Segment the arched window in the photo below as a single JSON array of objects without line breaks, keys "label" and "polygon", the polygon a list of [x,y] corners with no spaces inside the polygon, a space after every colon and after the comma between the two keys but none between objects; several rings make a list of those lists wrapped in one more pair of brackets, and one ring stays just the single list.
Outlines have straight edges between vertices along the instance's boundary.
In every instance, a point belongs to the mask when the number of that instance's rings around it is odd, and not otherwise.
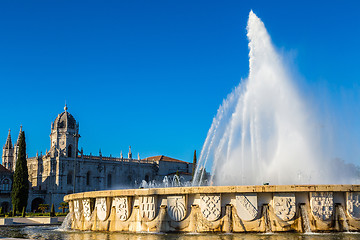
[{"label": "arched window", "polygon": [[149,181],[149,175],[146,175],[144,180],[148,183]]},{"label": "arched window", "polygon": [[86,175],[86,185],[89,186],[90,184],[90,177],[91,175],[89,170]]},{"label": "arched window", "polygon": [[10,191],[11,190],[10,181],[9,179],[4,179],[2,183],[2,189],[6,191]]},{"label": "arched window", "polygon": [[112,185],[112,176],[113,175],[109,174],[107,176],[107,186],[109,189]]},{"label": "arched window", "polygon": [[72,145],[69,145],[68,148],[67,153],[68,157],[72,157]]},{"label": "arched window", "polygon": [[67,184],[70,185],[72,184],[73,178],[73,174],[70,170],[70,172],[68,172],[67,177]]}]

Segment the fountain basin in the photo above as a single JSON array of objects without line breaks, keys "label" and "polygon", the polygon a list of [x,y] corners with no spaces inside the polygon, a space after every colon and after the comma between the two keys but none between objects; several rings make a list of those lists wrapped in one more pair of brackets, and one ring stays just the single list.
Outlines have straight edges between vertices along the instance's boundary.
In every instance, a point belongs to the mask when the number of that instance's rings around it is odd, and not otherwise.
[{"label": "fountain basin", "polygon": [[63,199],[69,203],[69,209],[72,217],[71,228],[76,230],[146,232],[284,232],[288,231],[303,232],[360,231],[360,185],[265,185],[263,186],[217,186],[135,189],[115,190],[86,192],[67,195]]}]

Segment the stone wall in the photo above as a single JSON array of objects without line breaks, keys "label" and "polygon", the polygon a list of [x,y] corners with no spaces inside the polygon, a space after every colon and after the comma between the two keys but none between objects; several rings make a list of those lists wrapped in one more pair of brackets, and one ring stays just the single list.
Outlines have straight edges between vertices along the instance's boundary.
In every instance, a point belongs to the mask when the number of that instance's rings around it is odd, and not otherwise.
[{"label": "stone wall", "polygon": [[160,232],[282,232],[286,231],[307,232],[346,231],[358,231],[360,227],[360,185],[310,185],[306,186],[284,185],[277,186],[249,186],[193,187],[146,189],[134,189],[78,193],[65,196],[64,200],[69,202],[72,219],[72,229],[100,231]]}]

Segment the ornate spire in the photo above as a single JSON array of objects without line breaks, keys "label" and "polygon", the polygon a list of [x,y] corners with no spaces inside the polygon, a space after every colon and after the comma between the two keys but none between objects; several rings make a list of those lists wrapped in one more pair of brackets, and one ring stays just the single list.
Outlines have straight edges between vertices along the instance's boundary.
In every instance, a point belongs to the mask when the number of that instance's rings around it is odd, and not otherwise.
[{"label": "ornate spire", "polygon": [[67,112],[68,108],[66,102],[65,104],[64,111]]},{"label": "ornate spire", "polygon": [[129,146],[129,150],[128,157],[129,159],[133,159],[132,158],[131,146]]},{"label": "ornate spire", "polygon": [[123,159],[123,155],[122,150],[120,154],[121,159]]},{"label": "ornate spire", "polygon": [[140,160],[140,154],[138,152],[138,160]]},{"label": "ornate spire", "polygon": [[20,136],[22,131],[22,126],[21,124],[19,133],[16,144],[14,145],[18,146],[20,140]]},{"label": "ornate spire", "polygon": [[13,147],[11,139],[11,132],[9,128],[7,139],[5,144],[5,148],[10,149],[14,148]]}]

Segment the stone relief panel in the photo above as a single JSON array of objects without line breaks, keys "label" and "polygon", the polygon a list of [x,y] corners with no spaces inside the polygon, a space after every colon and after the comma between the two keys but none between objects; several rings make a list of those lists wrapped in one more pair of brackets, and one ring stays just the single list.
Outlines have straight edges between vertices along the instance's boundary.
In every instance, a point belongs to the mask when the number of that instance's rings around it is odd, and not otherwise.
[{"label": "stone relief panel", "polygon": [[200,208],[203,215],[208,221],[213,221],[218,220],[221,214],[221,198],[220,194],[204,194],[200,195]]},{"label": "stone relief panel", "polygon": [[248,221],[254,220],[257,217],[258,213],[257,193],[245,193],[243,194],[237,194],[236,197],[236,203],[235,203],[238,216],[243,220]]},{"label": "stone relief panel", "polygon": [[152,220],[155,218],[156,214],[156,197],[154,196],[142,196],[144,197],[140,197],[140,210],[142,218],[147,218],[148,220]]},{"label": "stone relief panel", "polygon": [[185,218],[186,214],[187,205],[186,202],[186,198],[183,194],[182,196],[168,196],[167,199],[167,204],[168,214],[172,220],[177,221],[181,221]]},{"label": "stone relief panel", "polygon": [[81,212],[80,205],[80,200],[74,200],[73,202],[74,214],[76,219],[80,219],[80,210]]},{"label": "stone relief panel", "polygon": [[353,218],[357,220],[360,220],[360,192],[347,192],[346,195],[346,207],[349,215]]},{"label": "stone relief panel", "polygon": [[90,199],[84,199],[82,200],[83,208],[83,215],[85,220],[89,221],[91,218],[91,212]]},{"label": "stone relief panel", "polygon": [[275,193],[273,197],[273,205],[275,214],[282,220],[284,221],[288,221],[294,218],[294,217],[296,213],[296,209],[295,194],[293,193]]},{"label": "stone relief panel", "polygon": [[333,213],[333,193],[331,192],[311,192],[310,195],[310,203],[313,215],[318,218],[325,221],[330,219]]},{"label": "stone relief panel", "polygon": [[95,203],[97,211],[97,216],[99,220],[104,221],[105,221],[108,215],[109,210],[107,205],[107,201],[106,197],[99,197],[101,198],[96,198],[96,203]]},{"label": "stone relief panel", "polygon": [[115,197],[113,200],[113,206],[115,206],[116,212],[116,218],[122,220],[120,221],[125,221],[129,218],[131,209],[130,206],[130,202],[128,197]]}]

